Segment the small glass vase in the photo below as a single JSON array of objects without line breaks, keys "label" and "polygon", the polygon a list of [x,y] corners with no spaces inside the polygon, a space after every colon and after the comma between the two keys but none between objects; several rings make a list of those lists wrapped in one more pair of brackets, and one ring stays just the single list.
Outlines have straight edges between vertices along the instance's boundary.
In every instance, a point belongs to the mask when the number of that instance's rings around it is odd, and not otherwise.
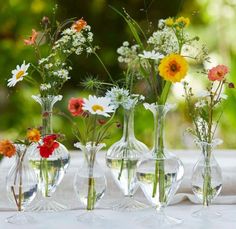
[{"label": "small glass vase", "polygon": [[184,173],[184,168],[182,162],[174,155],[170,153],[165,149],[164,144],[164,123],[166,114],[172,106],[168,105],[144,104],[145,108],[150,110],[154,116],[154,144],[153,148],[146,158],[138,164],[137,173],[137,178],[139,182],[140,186],[148,200],[156,210],[156,214],[144,219],[143,221],[144,225],[148,225],[167,226],[174,225],[182,223],[181,219],[174,218],[166,215],[164,210],[176,192],[182,180]]},{"label": "small glass vase", "polygon": [[80,149],[83,153],[84,157],[84,161],[81,166],[78,170],[74,179],[74,188],[79,200],[84,206],[86,210],[85,214],[79,216],[78,219],[80,221],[97,223],[101,220],[103,220],[103,216],[94,213],[93,209],[94,210],[97,204],[102,198],[106,190],[106,181],[105,174],[103,170],[97,162],[96,158],[96,154],[106,145],[102,144],[95,145],[94,143],[89,142],[85,145],[76,142],[75,147]]},{"label": "small glass vase", "polygon": [[200,158],[194,167],[191,181],[192,185],[192,189],[196,197],[202,202],[203,206],[201,209],[193,213],[192,216],[200,218],[204,218],[208,219],[213,218],[217,218],[222,215],[218,212],[213,211],[210,207],[211,202],[218,196],[222,188],[222,174],[221,169],[214,156],[213,152],[215,147],[223,142],[219,139],[214,139],[211,143],[196,141],[197,144],[201,150],[201,156]]},{"label": "small glass vase", "polygon": [[134,132],[134,107],[129,110],[124,109],[124,116],[123,135],[121,139],[117,142],[112,145],[107,152],[106,157],[106,162],[107,166],[110,170],[113,178],[118,186],[124,194],[124,198],[123,198],[112,203],[112,209],[118,211],[135,211],[141,209],[147,208],[148,206],[134,199],[133,196],[137,190],[138,186],[138,182],[136,176],[136,170],[138,161],[149,151],[146,145],[136,139]]},{"label": "small glass vase", "polygon": [[18,224],[25,224],[32,223],[36,222],[33,217],[24,213],[25,208],[31,203],[36,196],[38,185],[37,186],[38,181],[34,171],[29,166],[26,153],[27,149],[26,145],[16,144],[16,153],[15,158],[16,158],[15,162],[11,168],[8,175],[6,179],[6,189],[9,200],[14,203],[17,207],[18,213],[6,219],[7,223]]},{"label": "small glass vase", "polygon": [[[35,171],[38,177],[39,189],[42,195],[41,199],[32,206],[29,210],[34,211],[56,211],[65,210],[68,208],[63,205],[52,199],[53,194],[62,181],[68,167],[69,166],[70,156],[69,152],[63,144],[59,143],[59,147],[54,150],[52,155],[48,158],[42,158],[37,144],[30,148],[30,156],[29,160],[30,164]],[[48,135],[53,134],[52,125],[52,121],[53,107],[56,102],[61,100],[62,96],[60,95],[56,96],[50,95],[46,97],[36,96],[31,97],[42,106],[42,138]]]}]

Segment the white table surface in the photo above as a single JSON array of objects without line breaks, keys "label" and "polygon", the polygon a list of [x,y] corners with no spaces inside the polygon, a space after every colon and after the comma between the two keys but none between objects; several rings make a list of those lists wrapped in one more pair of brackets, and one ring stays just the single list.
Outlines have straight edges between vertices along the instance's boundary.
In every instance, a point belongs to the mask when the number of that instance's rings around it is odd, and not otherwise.
[{"label": "white table surface", "polygon": [[[75,209],[63,212],[51,213],[27,213],[33,216],[38,223],[30,225],[12,225],[5,222],[5,219],[15,213],[14,208],[7,200],[6,195],[4,178],[9,168],[9,161],[4,160],[0,167],[0,229],[14,229],[16,228],[29,229],[33,228],[38,229],[76,229],[105,228],[110,229],[116,228],[129,229],[133,228],[137,229],[142,228],[160,228],[155,225],[148,227],[141,224],[142,218],[154,213],[154,210],[144,210],[140,212],[124,213],[120,213],[112,211],[107,208],[113,200],[122,197],[122,194],[114,183],[108,170],[106,168],[106,174],[108,182],[108,188],[106,194],[95,211],[95,213],[105,216],[104,222],[100,225],[96,225],[91,222],[85,224],[77,221],[77,216],[83,214],[82,206],[77,199],[73,189],[73,178],[81,161],[81,153],[73,152],[72,157],[71,164],[67,173],[63,181],[54,196],[61,203],[67,205],[68,209]],[[199,152],[195,151],[185,151],[179,150],[173,152],[180,157],[184,164],[185,168],[185,176],[182,185],[178,191],[181,198],[177,198],[177,202],[183,199],[185,200],[179,203],[167,207],[166,211],[168,215],[183,219],[183,224],[170,228],[193,229],[236,229],[236,151],[221,150],[216,152],[216,157],[222,169],[224,181],[224,187],[220,196],[215,201],[216,204],[211,206],[213,210],[221,212],[222,216],[215,220],[200,220],[192,217],[191,213],[201,208],[201,205],[193,203],[197,201],[192,194],[189,182],[193,165],[197,160],[199,156]],[[134,197],[147,203],[145,198],[139,189]],[[105,169],[104,154],[100,153],[98,156],[98,161]],[[192,202],[182,197],[188,197]]]}]

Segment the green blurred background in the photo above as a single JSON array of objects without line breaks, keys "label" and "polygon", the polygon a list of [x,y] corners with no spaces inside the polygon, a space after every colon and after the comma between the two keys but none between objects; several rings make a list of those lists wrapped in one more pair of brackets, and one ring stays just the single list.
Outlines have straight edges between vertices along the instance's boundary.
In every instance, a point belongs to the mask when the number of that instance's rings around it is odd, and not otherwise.
[{"label": "green blurred background", "polygon": [[[230,80],[236,82],[236,44],[235,40],[236,34],[236,0],[148,0],[131,0],[127,1],[105,0],[59,0],[55,1],[45,0],[6,0],[0,2],[0,130],[0,139],[5,138],[13,139],[22,136],[26,128],[40,125],[40,106],[31,99],[31,95],[38,92],[24,82],[12,89],[6,88],[6,81],[11,75],[11,71],[17,64],[21,64],[25,59],[27,63],[35,60],[31,47],[24,46],[23,41],[31,32],[31,28],[40,29],[39,22],[43,16],[51,16],[53,7],[58,4],[57,20],[62,21],[67,18],[75,17],[79,18],[83,17],[92,27],[95,37],[95,43],[101,47],[99,53],[114,78],[118,79],[123,74],[117,62],[117,49],[124,40],[132,40],[132,36],[125,22],[109,6],[110,4],[120,10],[124,7],[135,20],[145,27],[147,20],[147,13],[149,20],[156,24],[160,18],[181,15],[191,18],[191,25],[188,29],[190,33],[200,36],[203,41],[208,46],[213,62],[227,64],[230,68]],[[175,85],[170,101],[178,104],[177,109],[168,114],[166,125],[166,141],[169,148],[189,148],[193,147],[192,139],[183,132],[190,125],[185,109],[181,85]],[[55,105],[59,109],[67,112],[67,104],[70,97],[76,97],[82,95],[80,82],[89,74],[98,75],[101,79],[106,80],[106,75],[103,69],[94,56],[82,56],[72,58],[73,70],[71,74],[72,79],[66,83],[62,92],[64,99]],[[228,90],[224,92],[229,96],[217,135],[224,140],[223,148],[236,148],[236,90]],[[153,122],[151,114],[140,106],[137,110],[135,118],[135,130],[137,138],[145,142],[148,146],[152,146],[152,128]],[[72,143],[76,141],[72,135],[68,121],[61,117],[54,116],[54,132],[63,132],[66,136],[65,144],[70,148],[74,148]],[[122,129],[113,129],[107,144],[111,144],[120,138]],[[194,75],[189,77],[200,90],[202,86],[202,78]],[[122,122],[122,116],[120,112],[116,118]]]}]

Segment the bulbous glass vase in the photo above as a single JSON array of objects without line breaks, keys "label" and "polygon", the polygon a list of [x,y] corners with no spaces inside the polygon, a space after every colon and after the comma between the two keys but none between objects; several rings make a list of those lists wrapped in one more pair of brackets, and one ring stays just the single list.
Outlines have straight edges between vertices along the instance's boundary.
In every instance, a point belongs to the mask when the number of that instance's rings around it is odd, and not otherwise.
[{"label": "bulbous glass vase", "polygon": [[170,153],[165,149],[164,144],[164,136],[163,132],[164,128],[164,120],[167,112],[170,110],[171,106],[167,105],[145,104],[146,109],[151,110],[154,116],[154,144],[153,148],[146,158],[141,161],[138,165],[137,172],[137,178],[139,182],[140,186],[148,200],[156,210],[157,214],[151,216],[143,220],[144,225],[150,225],[165,226],[179,224],[183,221],[166,215],[164,210],[176,192],[182,180],[184,173],[184,168],[182,162],[174,155]]},{"label": "bulbous glass vase", "polygon": [[203,218],[207,218],[207,219],[220,217],[222,215],[218,212],[213,211],[210,207],[211,202],[218,196],[222,188],[222,174],[221,169],[214,156],[214,148],[223,142],[219,139],[215,139],[211,143],[196,141],[197,144],[201,150],[201,156],[200,158],[194,167],[191,181],[192,185],[192,189],[197,198],[201,201],[203,205],[202,209],[197,211],[192,214],[194,217]]},{"label": "bulbous glass vase", "polygon": [[20,224],[26,224],[35,222],[34,218],[27,214],[23,213],[26,207],[32,202],[36,195],[38,186],[37,178],[33,170],[29,166],[26,153],[27,149],[25,145],[16,144],[16,153],[15,158],[16,158],[15,162],[11,168],[6,179],[6,189],[9,200],[14,203],[17,207],[18,213],[6,219],[7,223]]},{"label": "bulbous glass vase", "polygon": [[[64,145],[58,142],[60,147],[54,149],[53,153],[49,158],[45,158],[41,157],[39,149],[37,144],[30,148],[29,162],[31,166],[35,171],[38,178],[39,188],[41,192],[42,198],[29,209],[32,211],[58,211],[67,209],[67,207],[59,203],[51,198],[63,179],[64,176],[69,165],[70,155],[68,151]],[[52,126],[52,119],[53,107],[56,102],[62,99],[61,95],[55,96],[50,95],[46,97],[34,96],[33,95],[33,99],[41,105],[42,109],[42,137],[48,136],[53,133]]]},{"label": "bulbous glass vase", "polygon": [[85,145],[76,142],[75,147],[81,149],[84,155],[84,160],[81,167],[79,167],[78,171],[75,176],[74,181],[74,188],[79,200],[84,206],[86,210],[86,213],[78,217],[78,221],[92,222],[98,223],[103,217],[94,213],[93,211],[98,202],[102,199],[106,190],[106,181],[105,174],[103,170],[97,162],[96,158],[96,154],[106,145],[102,144],[95,145],[94,143],[89,142]]},{"label": "bulbous glass vase", "polygon": [[138,186],[138,182],[136,176],[136,170],[138,161],[149,151],[146,145],[136,139],[134,132],[134,107],[129,110],[124,110],[124,116],[123,135],[121,139],[117,142],[112,145],[107,152],[106,157],[106,163],[111,172],[113,179],[124,194],[124,198],[121,199],[112,203],[112,209],[119,211],[134,211],[140,209],[146,208],[146,205],[134,199],[133,196],[137,190]]}]

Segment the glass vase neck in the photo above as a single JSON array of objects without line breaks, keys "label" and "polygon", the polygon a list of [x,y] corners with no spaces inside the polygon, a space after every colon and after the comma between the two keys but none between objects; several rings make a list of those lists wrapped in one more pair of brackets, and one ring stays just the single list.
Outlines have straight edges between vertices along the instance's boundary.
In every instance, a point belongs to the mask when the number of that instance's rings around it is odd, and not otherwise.
[{"label": "glass vase neck", "polygon": [[135,138],[134,129],[134,108],[132,108],[128,110],[126,109],[124,109],[124,119],[123,130],[123,134],[122,138],[126,141],[129,141],[129,139],[134,138]]},{"label": "glass vase neck", "polygon": [[219,145],[222,144],[223,141],[220,139],[213,139],[210,143],[208,142],[196,140],[195,142],[199,148],[200,148],[202,153],[204,157],[210,157],[212,155],[212,151]]},{"label": "glass vase neck", "polygon": [[164,138],[164,127],[165,119],[167,112],[174,106],[172,105],[166,104],[168,105],[161,105],[153,103],[154,104],[149,104],[145,103],[144,106],[144,107],[152,112],[154,119],[154,138],[153,143],[152,156],[157,158],[161,158],[165,156],[164,149],[165,151]]},{"label": "glass vase neck", "polygon": [[53,96],[55,95],[50,95],[43,97],[39,95],[33,95],[32,98],[41,105],[42,113],[42,136],[45,136],[53,133],[52,124],[52,113],[54,104],[62,99],[62,97],[61,95]]}]

